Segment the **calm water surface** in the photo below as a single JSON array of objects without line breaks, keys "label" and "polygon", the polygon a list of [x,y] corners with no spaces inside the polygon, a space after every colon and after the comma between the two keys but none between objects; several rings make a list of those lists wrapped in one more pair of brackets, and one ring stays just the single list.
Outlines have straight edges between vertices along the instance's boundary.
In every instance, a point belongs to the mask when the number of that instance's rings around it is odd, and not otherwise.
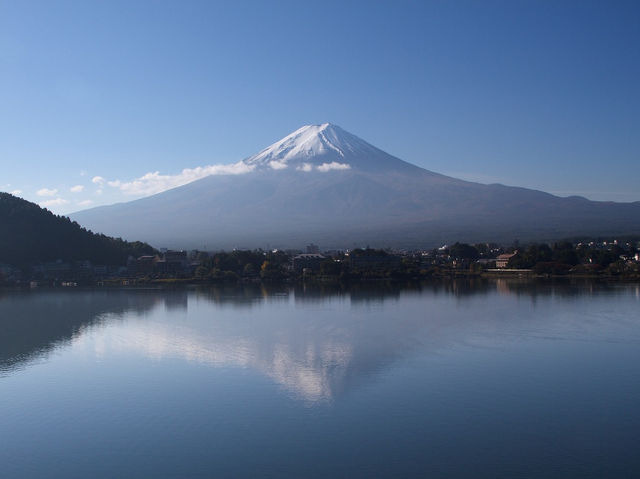
[{"label": "calm water surface", "polygon": [[323,290],[316,288],[214,288],[173,291],[66,291],[0,292],[0,478],[325,477],[539,478],[640,477],[640,285],[546,284],[498,281],[490,282]]}]

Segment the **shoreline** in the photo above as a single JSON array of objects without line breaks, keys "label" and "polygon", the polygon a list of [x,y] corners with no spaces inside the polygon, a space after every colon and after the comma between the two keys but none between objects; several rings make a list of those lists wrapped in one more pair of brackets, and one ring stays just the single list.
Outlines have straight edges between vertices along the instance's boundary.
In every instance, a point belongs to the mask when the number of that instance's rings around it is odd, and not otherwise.
[{"label": "shoreline", "polygon": [[401,285],[424,283],[445,283],[453,281],[478,280],[482,281],[509,280],[524,282],[586,281],[601,283],[640,283],[640,276],[635,275],[573,274],[558,275],[546,274],[537,274],[530,270],[488,271],[478,272],[452,271],[448,274],[442,274],[419,277],[394,278],[388,277],[346,278],[323,276],[270,279],[210,280],[194,278],[135,279],[131,278],[117,278],[94,282],[70,281],[59,282],[53,281],[34,281],[17,284],[0,284],[0,290],[8,291],[41,290],[103,289],[108,290],[126,289],[131,290],[159,290],[177,287],[238,286],[345,286],[374,285],[378,284]]}]

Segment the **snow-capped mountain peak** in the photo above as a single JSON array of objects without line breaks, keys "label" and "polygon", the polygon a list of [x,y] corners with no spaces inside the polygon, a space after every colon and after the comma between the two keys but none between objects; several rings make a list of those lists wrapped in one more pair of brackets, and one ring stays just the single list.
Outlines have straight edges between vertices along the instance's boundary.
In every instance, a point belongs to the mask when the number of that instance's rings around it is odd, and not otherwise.
[{"label": "snow-capped mountain peak", "polygon": [[91,230],[133,240],[144,240],[159,247],[184,248],[196,247],[253,249],[270,244],[282,248],[297,248],[311,240],[331,249],[370,244],[382,247],[393,245],[412,248],[422,248],[453,241],[477,242],[492,241],[511,241],[515,236],[530,241],[576,236],[596,236],[609,230],[634,235],[640,230],[640,202],[627,204],[601,203],[558,197],[535,190],[466,182],[425,170],[387,154],[333,124],[304,126],[245,161],[245,174],[214,174],[185,185],[142,199],[76,213],[72,218]]},{"label": "snow-capped mountain peak", "polygon": [[328,123],[317,125],[306,125],[302,127],[254,155],[243,161],[257,169],[264,169],[268,168],[278,170],[289,168],[304,172],[317,171],[324,172],[332,170],[345,170],[353,168],[367,169],[373,167],[378,169],[381,163],[395,162],[399,160],[374,147],[363,140],[349,133],[338,126]]}]

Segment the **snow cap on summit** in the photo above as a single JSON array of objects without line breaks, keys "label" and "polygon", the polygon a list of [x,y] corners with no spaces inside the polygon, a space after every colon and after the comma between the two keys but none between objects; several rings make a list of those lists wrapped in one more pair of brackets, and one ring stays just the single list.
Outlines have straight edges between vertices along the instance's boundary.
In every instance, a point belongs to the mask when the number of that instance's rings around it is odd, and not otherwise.
[{"label": "snow cap on summit", "polygon": [[244,160],[246,164],[259,169],[267,168],[280,170],[289,168],[304,172],[318,171],[323,172],[348,170],[354,167],[367,169],[372,167],[377,169],[383,164],[387,164],[391,160],[400,161],[376,148],[363,140],[349,133],[338,126],[330,123],[324,123],[319,125],[306,125],[302,127],[256,154]]}]

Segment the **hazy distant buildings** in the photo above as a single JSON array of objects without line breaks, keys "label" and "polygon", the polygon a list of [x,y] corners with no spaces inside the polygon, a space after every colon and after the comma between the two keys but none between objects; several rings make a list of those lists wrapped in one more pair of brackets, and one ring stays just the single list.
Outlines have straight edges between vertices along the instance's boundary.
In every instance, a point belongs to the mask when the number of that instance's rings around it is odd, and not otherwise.
[{"label": "hazy distant buildings", "polygon": [[312,243],[306,246],[306,253],[309,254],[319,254],[320,252],[319,246]]},{"label": "hazy distant buildings", "polygon": [[308,253],[304,254],[300,254],[294,257],[292,261],[293,269],[296,272],[301,272],[305,269],[318,270],[322,262],[326,260],[327,258],[321,254],[317,253]]},{"label": "hazy distant buildings", "polygon": [[189,269],[189,263],[186,251],[180,251],[166,250],[160,255],[146,255],[135,258],[131,258],[128,262],[128,269],[131,274],[139,275],[162,274],[176,275],[184,273]]}]

